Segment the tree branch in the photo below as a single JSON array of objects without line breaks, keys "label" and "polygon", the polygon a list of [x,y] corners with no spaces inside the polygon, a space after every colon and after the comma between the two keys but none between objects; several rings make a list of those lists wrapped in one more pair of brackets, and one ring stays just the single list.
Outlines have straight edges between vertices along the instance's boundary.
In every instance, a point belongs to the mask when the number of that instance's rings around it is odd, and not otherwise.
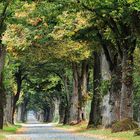
[{"label": "tree branch", "polygon": [[107,61],[108,61],[110,70],[112,71],[114,67],[114,65],[111,59],[109,52],[107,48],[107,44],[103,38],[100,32],[98,31],[97,35],[99,39],[105,54]]},{"label": "tree branch", "polygon": [[3,25],[3,23],[6,17],[6,12],[11,0],[8,0],[6,3],[0,16],[0,29]]}]

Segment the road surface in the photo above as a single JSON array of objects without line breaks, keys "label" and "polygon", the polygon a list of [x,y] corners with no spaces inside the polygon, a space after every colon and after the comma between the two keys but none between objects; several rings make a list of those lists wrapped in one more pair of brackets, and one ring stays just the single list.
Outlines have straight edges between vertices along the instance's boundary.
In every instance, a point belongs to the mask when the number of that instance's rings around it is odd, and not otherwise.
[{"label": "road surface", "polygon": [[78,135],[58,128],[56,129],[53,125],[49,124],[43,124],[38,122],[35,118],[33,114],[30,114],[28,118],[28,122],[25,124],[23,124],[23,130],[25,130],[21,133],[9,135],[5,136],[7,137],[6,140],[102,140],[100,139],[99,139],[91,137],[83,136],[78,134]]}]

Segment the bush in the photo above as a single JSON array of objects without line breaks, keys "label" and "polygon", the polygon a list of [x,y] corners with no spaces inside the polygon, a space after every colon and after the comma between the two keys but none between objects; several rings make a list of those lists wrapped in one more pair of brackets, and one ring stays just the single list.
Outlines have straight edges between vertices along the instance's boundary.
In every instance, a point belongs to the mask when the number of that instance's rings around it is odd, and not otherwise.
[{"label": "bush", "polygon": [[138,128],[138,124],[131,119],[132,118],[128,118],[126,119],[125,119],[121,121],[119,121],[117,122],[112,125],[112,133],[114,133],[124,131],[133,130],[137,128]]},{"label": "bush", "polygon": [[140,128],[139,128],[135,130],[134,135],[135,136],[140,136]]}]

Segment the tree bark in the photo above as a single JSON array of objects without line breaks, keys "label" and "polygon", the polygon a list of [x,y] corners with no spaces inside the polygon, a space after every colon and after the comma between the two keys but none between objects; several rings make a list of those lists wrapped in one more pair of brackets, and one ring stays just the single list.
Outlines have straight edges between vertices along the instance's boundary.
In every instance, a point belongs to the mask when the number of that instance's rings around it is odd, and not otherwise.
[{"label": "tree bark", "polygon": [[28,101],[27,97],[24,97],[23,102],[19,105],[18,106],[17,113],[18,111],[17,115],[18,113],[17,117],[17,121],[20,122],[25,122],[26,121],[27,107]]},{"label": "tree bark", "polygon": [[110,95],[109,104],[111,105],[111,109],[110,111],[111,119],[110,117],[111,124],[117,120],[120,120],[120,103],[121,97],[120,99],[121,95],[121,84],[122,86],[121,81],[121,69],[120,71],[119,66],[117,66],[111,73],[112,78],[111,80]]},{"label": "tree bark", "polygon": [[70,124],[76,124],[78,119],[79,119],[78,115],[79,109],[78,111],[79,106],[78,97],[78,67],[76,63],[74,63],[72,64],[73,78],[73,91],[70,102],[71,103],[70,108]]},{"label": "tree bark", "polygon": [[4,104],[6,101],[6,100],[3,84],[3,79],[2,72],[4,67],[4,63],[6,62],[4,62],[6,51],[5,45],[4,47],[2,44],[2,35],[6,28],[4,21],[5,21],[6,17],[6,15],[7,9],[10,3],[10,1],[7,1],[4,6],[1,13],[0,18],[0,98],[1,96],[0,101],[0,129],[4,128],[3,127],[3,123],[4,119],[3,120],[4,114]]},{"label": "tree bark", "polygon": [[6,51],[4,46],[0,43],[0,129],[4,128],[3,127],[3,125],[4,117],[3,119],[4,115],[4,106],[6,102],[6,97],[4,88],[3,83],[3,76],[2,72],[4,67],[5,59]]},{"label": "tree bark", "polygon": [[65,112],[66,106],[65,108],[65,103],[61,101],[60,100],[59,109],[59,123],[61,124],[62,123],[63,124],[64,123],[65,115],[66,115]]},{"label": "tree bark", "polygon": [[6,95],[6,105],[4,111],[4,124],[12,124],[12,117],[13,103],[13,94],[12,93],[8,93],[10,94]]},{"label": "tree bark", "polygon": [[63,120],[64,118],[63,123],[64,124],[69,124],[70,110],[70,91],[69,86],[70,82],[69,84],[69,80],[68,76],[65,75],[64,78],[64,84],[65,88],[66,98],[65,109],[63,110],[65,115],[64,116]]},{"label": "tree bark", "polygon": [[48,122],[49,123],[53,121],[54,116],[54,112],[55,108],[53,104],[51,107],[52,108],[47,108],[45,116],[45,122]]},{"label": "tree bark", "polygon": [[23,76],[22,78],[22,73],[21,66],[19,66],[18,70],[15,74],[16,84],[17,82],[17,91],[14,97],[13,102],[13,107],[12,118],[12,122],[14,125],[14,116],[16,108],[16,104],[19,99],[21,90],[22,82],[24,78]]},{"label": "tree bark", "polygon": [[93,97],[91,105],[90,117],[89,120],[88,127],[97,127],[101,122],[101,107],[100,109],[101,105],[101,95],[99,89],[101,77],[100,58],[100,54],[96,52],[95,51],[93,55],[94,55],[93,73]]},{"label": "tree bark", "polygon": [[[121,119],[120,118],[120,105],[121,81],[121,69],[122,71],[121,64],[122,55],[121,50],[118,49],[119,50],[114,50],[113,51],[108,49],[108,47],[113,45],[114,47],[115,48],[114,44],[112,44],[109,40],[105,40],[102,33],[98,32],[98,36],[100,40],[105,57],[103,61],[106,61],[108,66],[106,67],[109,67],[105,70],[107,74],[105,75],[109,75],[110,78],[107,78],[108,81],[110,81],[110,87],[107,94],[109,94],[109,96],[104,96],[106,97],[104,98],[109,97],[108,104],[109,105],[105,105],[106,107],[104,108],[108,109],[110,109],[105,112],[106,115],[103,114],[103,122],[105,122],[105,124],[102,124],[106,127],[110,127],[114,121]],[[109,112],[107,115],[106,112]],[[107,101],[106,98],[105,101]],[[102,65],[104,65],[103,63]],[[104,77],[103,78],[104,80]]]},{"label": "tree bark", "polygon": [[87,101],[86,100],[86,96],[88,96],[87,93],[88,77],[88,64],[87,60],[83,60],[82,64],[81,65],[81,73],[78,78],[79,78],[78,80],[79,86],[78,84],[79,92],[78,90],[79,96],[79,121],[85,121],[86,117],[86,114],[85,109]]},{"label": "tree bark", "polygon": [[1,74],[0,81],[0,129],[3,129],[4,113],[4,107],[6,100],[5,93],[3,85],[2,81],[3,83],[2,76]]},{"label": "tree bark", "polygon": [[133,118],[133,109],[132,105],[133,93],[132,88],[133,90],[133,75],[132,77],[133,69],[133,51],[127,50],[128,49],[123,49],[123,53],[122,68],[122,83],[121,96],[120,113],[120,119],[122,120],[128,118]]}]

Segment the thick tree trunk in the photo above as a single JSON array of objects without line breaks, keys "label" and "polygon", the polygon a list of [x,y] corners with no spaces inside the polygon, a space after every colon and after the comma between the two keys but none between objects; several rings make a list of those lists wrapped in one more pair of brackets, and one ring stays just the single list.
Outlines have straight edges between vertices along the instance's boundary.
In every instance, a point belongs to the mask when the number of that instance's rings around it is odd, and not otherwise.
[{"label": "thick tree trunk", "polygon": [[69,119],[70,123],[71,124],[76,124],[79,118],[78,115],[79,109],[78,111],[79,106],[78,97],[78,68],[76,63],[74,63],[72,64],[73,76],[73,91],[70,102],[71,103],[70,108],[70,121]]},{"label": "thick tree trunk", "polygon": [[[110,124],[111,120],[110,122],[111,118],[110,112],[111,110],[111,105],[109,103],[110,97],[110,93],[109,89],[105,92],[107,92],[106,95],[103,96],[102,103],[102,124],[105,128],[106,127],[110,126],[111,122]],[[109,69],[109,65],[106,59],[106,57],[104,53],[102,52],[101,58],[102,56],[101,63],[101,70],[102,80],[105,81],[110,81],[111,77],[111,74]]]},{"label": "thick tree trunk", "polygon": [[121,88],[121,76],[122,71],[121,64],[121,58],[116,54],[114,54],[106,53],[107,50],[104,50],[104,53],[102,55],[102,79],[108,81],[110,85],[108,91],[104,97],[103,99],[102,116],[102,123],[104,127],[110,127],[114,121],[120,120],[120,106]]},{"label": "thick tree trunk", "polygon": [[52,122],[54,118],[54,112],[55,108],[53,104],[51,107],[52,108],[48,108],[48,112],[46,113],[48,113],[46,122]]},{"label": "thick tree trunk", "polygon": [[3,119],[4,115],[4,106],[6,102],[6,98],[3,84],[3,76],[2,72],[4,67],[5,59],[5,55],[6,53],[5,48],[3,45],[2,46],[0,42],[0,129],[4,128],[3,127],[3,125],[4,117]]},{"label": "thick tree trunk", "polygon": [[81,107],[80,108],[81,110],[80,117],[82,121],[86,120],[86,115],[85,108],[87,103],[86,99],[87,93],[88,77],[88,64],[87,60],[84,60],[82,63],[81,72],[81,76],[78,78],[80,78],[79,81],[80,85],[78,86],[81,86],[80,90],[82,91],[79,91],[79,94],[82,94],[81,100],[79,97],[80,102],[79,100],[80,103],[81,101]]},{"label": "thick tree trunk", "polygon": [[0,129],[4,128],[3,127],[3,125],[4,117],[3,119],[4,115],[4,105],[6,101],[5,92],[4,93],[3,78],[2,73],[4,66],[5,60],[4,62],[5,58],[6,50],[5,46],[2,45],[2,35],[5,30],[6,30],[5,26],[6,28],[4,21],[5,23],[7,9],[10,3],[10,1],[6,1],[8,2],[4,3],[4,6],[1,12],[0,19]]},{"label": "thick tree trunk", "polygon": [[16,116],[15,119],[16,117],[16,122],[22,122],[21,119],[22,109],[22,105],[21,104],[19,105],[18,106],[16,110]]},{"label": "thick tree trunk", "polygon": [[41,122],[45,121],[44,120],[44,112],[45,111],[41,110],[37,112],[37,120]]},{"label": "thick tree trunk", "polygon": [[27,106],[29,101],[27,97],[25,97],[23,103],[22,104],[22,108],[21,121],[24,122],[26,121],[27,117]]},{"label": "thick tree trunk", "polygon": [[126,49],[124,49],[123,52],[122,69],[122,83],[121,96],[120,113],[120,119],[122,120],[128,118],[133,118],[133,109],[132,105],[133,91],[132,92],[133,84],[133,78],[132,74],[133,70],[133,50],[132,52]]},{"label": "thick tree trunk", "polygon": [[6,106],[4,110],[4,124],[12,124],[12,117],[13,103],[13,96],[10,92],[10,94],[6,95]]},{"label": "thick tree trunk", "polygon": [[17,117],[17,121],[20,122],[25,122],[26,121],[27,109],[28,99],[26,98],[24,98],[23,102],[18,106],[17,113],[18,114]]},{"label": "thick tree trunk", "polygon": [[101,68],[100,61],[100,54],[99,54],[96,52],[94,52],[94,58],[93,73],[94,73],[93,76],[93,81],[94,85],[93,90],[93,97],[91,105],[90,117],[89,120],[88,127],[97,127],[97,124],[98,126],[101,122],[101,97],[99,89],[101,77],[101,70],[100,66]]},{"label": "thick tree trunk", "polygon": [[19,90],[16,95],[14,97],[13,102],[13,106],[12,119],[12,124],[14,124],[14,117],[16,109],[16,104],[19,99],[20,94]]},{"label": "thick tree trunk", "polygon": [[69,83],[69,79],[65,74],[64,78],[64,82],[65,88],[66,98],[65,109],[63,110],[65,115],[64,116],[63,120],[63,124],[69,124],[70,110],[70,94]]},{"label": "thick tree trunk", "polygon": [[110,124],[111,126],[113,122],[120,120],[120,109],[121,93],[121,85],[122,87],[121,78],[121,67],[118,63],[116,67],[115,65],[114,68],[112,72],[111,73],[111,77],[110,92],[110,96],[109,103],[111,108],[110,109]]},{"label": "thick tree trunk", "polygon": [[65,112],[66,106],[65,108],[65,103],[61,101],[59,105],[59,123],[61,124],[62,123],[63,125],[65,117]]},{"label": "thick tree trunk", "polygon": [[16,104],[19,99],[21,90],[22,82],[24,78],[23,76],[22,78],[22,74],[21,65],[20,67],[19,65],[18,70],[15,74],[15,77],[17,85],[17,91],[14,97],[13,102],[13,107],[12,118],[12,122],[14,125],[14,116],[16,108]]},{"label": "thick tree trunk", "polygon": [[0,81],[0,129],[3,129],[4,115],[4,108],[6,97],[5,98],[5,93],[2,81],[4,80],[2,80],[2,76],[1,74]]}]

